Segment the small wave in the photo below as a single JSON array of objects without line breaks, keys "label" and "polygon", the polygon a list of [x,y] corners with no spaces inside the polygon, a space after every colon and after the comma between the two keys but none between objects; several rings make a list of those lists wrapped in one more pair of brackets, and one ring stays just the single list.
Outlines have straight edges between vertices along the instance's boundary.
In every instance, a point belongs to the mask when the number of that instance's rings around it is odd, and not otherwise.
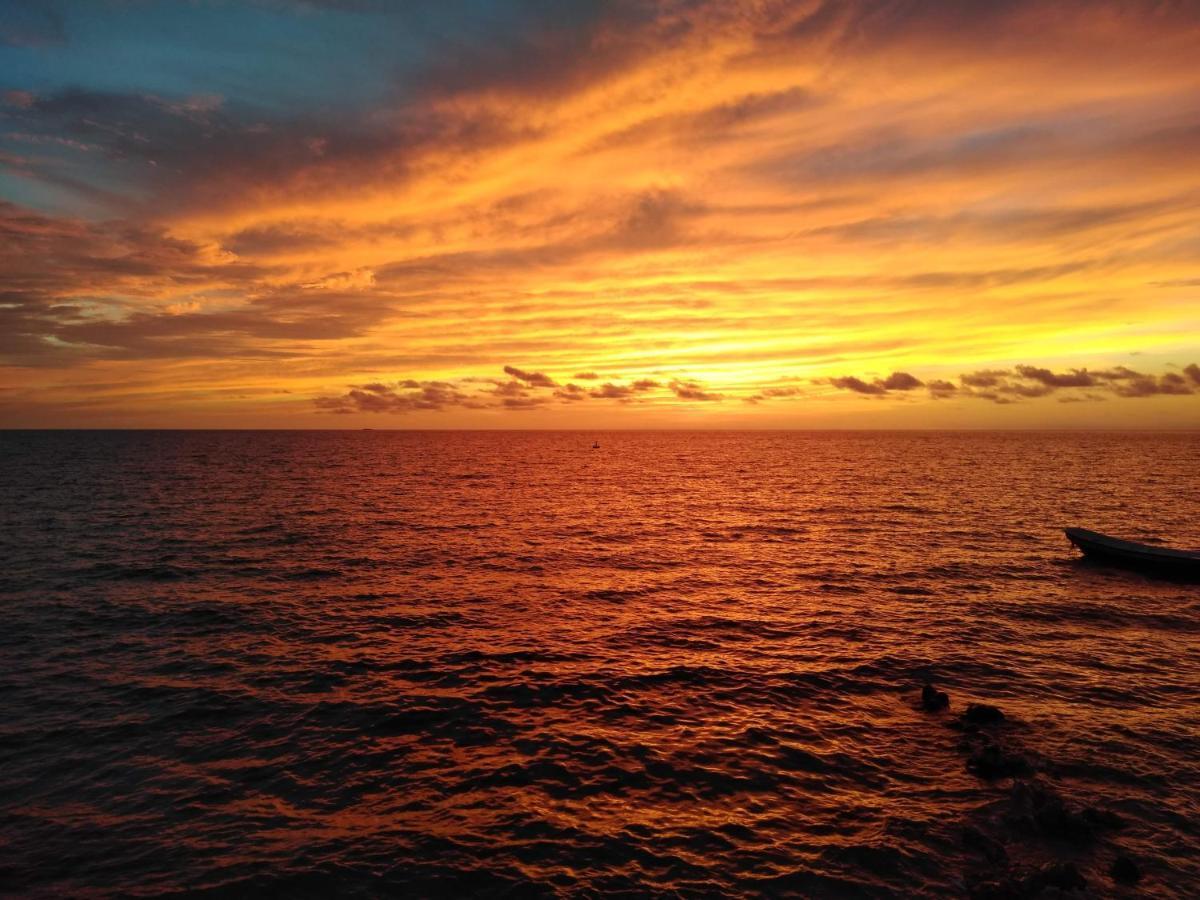
[{"label": "small wave", "polygon": [[346,574],[342,569],[334,568],[311,567],[286,571],[279,576],[287,580],[296,581],[316,581],[342,577]]},{"label": "small wave", "polygon": [[363,625],[374,625],[380,628],[389,629],[404,629],[443,628],[461,624],[468,621],[468,617],[458,612],[433,612],[431,613],[396,614],[379,614],[367,616],[360,620]]},{"label": "small wave", "polygon": [[108,580],[174,581],[193,577],[195,573],[192,569],[172,564],[129,565],[112,563],[97,563],[84,568],[72,570],[71,574],[91,579]]},{"label": "small wave", "polygon": [[589,601],[599,601],[611,603],[623,603],[643,597],[650,593],[650,590],[642,588],[632,589],[592,589],[583,593],[582,598]]}]

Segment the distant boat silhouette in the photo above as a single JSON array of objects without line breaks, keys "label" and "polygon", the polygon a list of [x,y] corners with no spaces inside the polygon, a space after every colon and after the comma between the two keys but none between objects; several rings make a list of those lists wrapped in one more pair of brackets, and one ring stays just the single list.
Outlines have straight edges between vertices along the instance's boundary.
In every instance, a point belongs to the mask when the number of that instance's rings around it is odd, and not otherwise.
[{"label": "distant boat silhouette", "polygon": [[592,447],[592,449],[599,449],[600,445],[598,441],[594,441]]},{"label": "distant boat silhouette", "polygon": [[1120,539],[1082,528],[1073,527],[1063,529],[1067,537],[1087,558],[1107,563],[1145,571],[1179,576],[1200,577],[1200,551],[1190,551],[1150,545]]}]

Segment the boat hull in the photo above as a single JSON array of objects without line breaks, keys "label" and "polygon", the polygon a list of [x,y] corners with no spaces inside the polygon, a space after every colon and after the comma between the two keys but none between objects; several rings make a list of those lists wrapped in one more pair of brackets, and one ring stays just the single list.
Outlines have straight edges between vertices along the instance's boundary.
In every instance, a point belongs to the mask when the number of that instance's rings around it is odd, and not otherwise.
[{"label": "boat hull", "polygon": [[1200,578],[1200,552],[1179,550],[1127,541],[1081,528],[1065,528],[1064,532],[1071,543],[1081,551],[1089,560],[1150,573],[1168,575],[1173,577]]}]

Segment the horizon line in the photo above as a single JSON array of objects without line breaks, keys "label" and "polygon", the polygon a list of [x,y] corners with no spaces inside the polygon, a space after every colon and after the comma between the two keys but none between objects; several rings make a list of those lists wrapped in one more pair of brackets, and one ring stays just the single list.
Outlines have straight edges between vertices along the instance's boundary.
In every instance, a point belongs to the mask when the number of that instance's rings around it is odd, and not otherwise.
[{"label": "horizon line", "polygon": [[153,426],[119,427],[86,426],[74,427],[18,427],[0,427],[0,433],[45,432],[220,432],[351,433],[367,431],[397,433],[656,433],[668,432],[689,433],[996,433],[1128,433],[1155,434],[1200,434],[1200,428],[1191,426],[1179,427],[1038,427],[882,428],[779,427],[769,428],[698,427],[594,428],[425,428],[357,427],[335,428],[271,427],[159,427]]}]

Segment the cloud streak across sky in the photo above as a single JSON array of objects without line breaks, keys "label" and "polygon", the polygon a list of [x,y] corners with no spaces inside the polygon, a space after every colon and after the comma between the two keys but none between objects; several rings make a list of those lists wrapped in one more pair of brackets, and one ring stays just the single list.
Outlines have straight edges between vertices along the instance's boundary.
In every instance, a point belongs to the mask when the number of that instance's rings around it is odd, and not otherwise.
[{"label": "cloud streak across sky", "polygon": [[325,425],[385,411],[436,424],[866,424],[887,399],[913,424],[1034,425],[1067,415],[1060,399],[1142,400],[1137,404],[1078,403],[1077,423],[1200,425],[1196,383],[1182,366],[1200,356],[1200,69],[1200,4],[1147,2],[910,4],[883,1],[527,3],[279,3],[211,5],[16,3],[0,38],[0,421],[4,424]]}]

